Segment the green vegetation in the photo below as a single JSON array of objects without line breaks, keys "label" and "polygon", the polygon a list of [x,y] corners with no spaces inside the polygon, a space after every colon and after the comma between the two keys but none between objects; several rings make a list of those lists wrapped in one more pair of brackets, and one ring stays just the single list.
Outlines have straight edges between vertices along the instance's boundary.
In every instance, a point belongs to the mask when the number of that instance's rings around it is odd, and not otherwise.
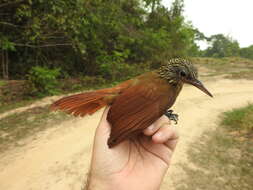
[{"label": "green vegetation", "polygon": [[[124,69],[121,70],[121,76],[117,73],[115,80],[106,80],[103,76],[99,75],[95,76],[81,76],[74,78],[57,79],[57,83],[52,82],[59,85],[54,85],[52,86],[53,94],[59,92],[63,94],[67,93],[93,89],[104,88],[112,86],[122,81],[148,71],[153,67],[150,63],[143,64],[125,65]],[[240,79],[253,79],[253,61],[248,59],[237,57],[215,58],[210,58],[196,57],[191,59],[197,66],[201,68],[205,68],[205,72],[200,71],[200,76],[217,76],[221,75],[227,78]],[[29,85],[23,81],[4,81],[5,84],[0,89],[0,106],[0,113],[12,109],[30,104],[36,100],[38,100],[38,95],[43,96],[32,92],[44,92],[34,90],[33,85],[29,84]],[[39,74],[33,75],[35,81],[39,81],[38,89],[42,89],[46,87],[39,83],[43,82],[46,85],[52,85],[48,81],[48,77],[47,73],[53,71],[43,68],[38,68],[44,71]],[[41,77],[45,78],[44,82],[39,78]],[[55,76],[53,76],[53,80],[55,80]],[[49,79],[51,76],[49,73]],[[38,78],[35,77],[38,75]],[[46,74],[44,73],[46,70]]]},{"label": "green vegetation", "polygon": [[6,83],[6,81],[0,80],[0,87],[4,86]]},{"label": "green vegetation", "polygon": [[[160,0],[75,0],[71,1],[65,0],[54,1],[40,0],[26,0],[22,1],[10,0],[2,0],[0,4],[2,12],[0,16],[0,48],[1,66],[0,73],[3,79],[25,79],[31,69],[38,66],[53,69],[58,68],[61,70],[60,75],[60,79],[71,78],[77,78],[85,76],[97,76],[109,81],[122,80],[126,78],[127,74],[134,73],[136,67],[143,64],[149,68],[156,68],[167,59],[177,56],[199,56],[220,57],[241,56],[252,60],[253,50],[252,46],[240,49],[238,42],[230,37],[223,34],[218,34],[207,37],[196,29],[187,21],[183,15],[184,7],[184,0],[173,0],[170,9],[163,6]],[[200,51],[196,43],[198,40],[207,40],[211,45],[204,51]],[[40,92],[35,94],[44,94]]]},{"label": "green vegetation", "polygon": [[[1,11],[0,20],[0,55],[1,61],[0,78],[5,79],[0,81],[0,112],[21,106],[30,104],[35,99],[59,93],[66,93],[111,86],[147,71],[158,68],[164,61],[172,57],[179,56],[185,57],[191,56],[196,63],[209,69],[205,76],[224,75],[229,78],[244,78],[253,79],[253,73],[252,61],[235,57],[226,58],[229,56],[240,56],[252,59],[253,51],[252,46],[240,49],[237,41],[227,36],[220,34],[207,37],[191,25],[184,17],[184,0],[173,0],[169,8],[165,7],[160,0],[65,0],[52,1],[44,0],[2,0],[0,4]],[[210,42],[210,47],[204,51],[200,51],[196,42],[200,40],[206,40]],[[203,58],[209,56],[215,58]]]},{"label": "green vegetation", "polygon": [[212,57],[216,58],[233,57],[238,56],[249,59],[253,60],[253,45],[244,48],[240,48],[239,45],[238,41],[227,35],[227,36],[223,34],[219,34],[213,35],[209,37],[204,36],[204,34],[199,33],[198,38],[200,40],[204,40],[208,42],[209,43],[209,47],[205,50],[201,51],[199,51],[193,56]]},{"label": "green vegetation", "polygon": [[35,133],[36,132],[44,129],[49,126],[55,125],[66,120],[70,118],[71,117],[61,112],[57,113],[51,112],[49,111],[48,107],[37,107],[28,110],[24,112],[19,113],[8,116],[0,120],[0,151],[5,150],[9,147],[8,146],[14,144],[12,143],[17,143],[23,138]]},{"label": "green vegetation", "polygon": [[[173,0],[170,8],[163,6],[160,0],[75,0],[71,1],[65,0],[54,1],[40,0],[27,0],[23,1],[9,0],[3,0],[0,4],[2,12],[0,16],[0,49],[1,65],[0,74],[3,79],[15,79],[28,81],[19,92],[13,88],[15,94],[9,88],[0,89],[1,105],[25,100],[32,97],[40,97],[61,93],[114,84],[152,69],[158,68],[167,59],[178,56],[203,56],[218,57],[241,56],[251,58],[252,47],[240,49],[237,41],[227,36],[220,34],[207,37],[191,25],[183,16],[184,8],[184,0]],[[232,69],[228,71],[229,77],[236,78],[244,77],[252,78],[251,71],[247,72],[241,68],[243,64],[235,62]],[[210,42],[210,47],[204,51],[200,51],[196,43],[200,40],[206,40]],[[225,65],[217,63],[217,67],[211,64],[217,74],[224,72]],[[0,87],[5,86],[5,82],[0,81]],[[69,85],[68,81],[77,82]],[[240,71],[235,69],[240,67]],[[221,67],[223,71],[219,71]]]},{"label": "green vegetation", "polygon": [[191,166],[182,166],[188,177],[182,180],[182,183],[178,183],[177,190],[205,189],[210,190],[217,190],[221,189],[226,190],[238,189],[243,190],[251,190],[253,186],[253,169],[252,171],[253,163],[253,109],[253,105],[251,104],[244,108],[234,110],[225,113],[223,117],[222,125],[215,130],[217,131],[210,131],[204,134],[198,141],[194,143],[189,151],[189,158],[192,163]]},{"label": "green vegetation", "polygon": [[211,45],[211,46],[206,49],[202,54],[206,57],[215,57],[219,58],[224,57],[238,56],[239,54],[240,46],[239,48],[239,43],[235,40],[228,36],[224,36],[223,34],[216,34],[218,35],[213,35],[209,38],[207,38],[207,39]]},{"label": "green vegetation", "polygon": [[240,56],[246,58],[253,60],[253,45],[250,46],[245,48],[241,48],[240,51]]},{"label": "green vegetation", "polygon": [[70,77],[77,77],[85,75],[92,76],[101,76],[107,80],[115,80],[123,74],[125,70],[129,70],[134,71],[133,64],[151,63],[155,67],[159,66],[161,62],[171,57],[190,55],[198,49],[195,40],[197,32],[189,23],[185,21],[183,14],[183,0],[174,0],[170,9],[163,6],[160,0],[122,0],[118,1],[112,0],[61,0],[57,1],[39,0],[12,1],[8,0],[3,0],[0,4],[2,13],[0,17],[0,54],[3,60],[1,73],[3,78],[18,79],[24,79],[27,73],[35,66],[47,67],[51,69],[56,68],[60,68],[62,72],[61,78]]},{"label": "green vegetation", "polygon": [[31,67],[33,68],[29,71],[28,78],[28,83],[30,87],[30,93],[39,97],[42,97],[48,95],[54,95],[58,93],[59,93],[58,88],[58,83],[57,78],[60,74],[60,70],[58,69],[49,69],[37,66],[35,67]]},{"label": "green vegetation", "polygon": [[2,104],[0,107],[0,114],[6,112],[20,107],[27,106],[31,104],[36,100],[38,99],[33,99],[35,100],[24,100],[10,103]]},{"label": "green vegetation", "polygon": [[238,109],[232,110],[234,111],[226,112],[224,115],[224,119],[222,122],[223,125],[228,126],[230,130],[235,130],[239,132],[241,132],[252,133],[253,136],[253,105],[253,104],[251,104],[246,107]]}]

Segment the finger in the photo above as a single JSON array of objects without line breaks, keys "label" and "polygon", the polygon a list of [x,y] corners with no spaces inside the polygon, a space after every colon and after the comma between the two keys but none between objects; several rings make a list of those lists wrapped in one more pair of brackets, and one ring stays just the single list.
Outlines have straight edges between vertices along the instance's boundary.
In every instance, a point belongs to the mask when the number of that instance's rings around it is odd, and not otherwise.
[{"label": "finger", "polygon": [[176,127],[172,127],[172,133],[169,139],[164,143],[167,147],[173,151],[174,151],[178,142],[179,138],[179,133]]},{"label": "finger", "polygon": [[108,121],[106,120],[108,112],[110,108],[109,106],[105,108],[102,116],[101,121]]},{"label": "finger", "polygon": [[152,136],[152,140],[156,143],[157,143],[161,144],[166,142],[170,137],[172,134],[172,130],[171,126],[165,123],[163,124],[162,124],[157,132]]},{"label": "finger", "polygon": [[175,147],[179,137],[178,133],[175,127],[166,125],[163,125],[152,137],[153,142],[161,144],[163,143],[168,147],[173,150],[174,150]]},{"label": "finger", "polygon": [[107,107],[107,109],[106,107],[101,118],[98,126],[96,132],[97,135],[102,136],[107,139],[110,133],[111,129],[109,122],[107,120],[107,115],[110,108],[111,107]]},{"label": "finger", "polygon": [[153,135],[164,125],[170,125],[170,121],[167,117],[163,115],[162,117],[161,117],[155,122],[150,126],[143,131],[144,134],[148,136],[152,136]]},{"label": "finger", "polygon": [[170,150],[174,151],[178,142],[179,138],[178,136],[177,138],[173,139],[170,140],[165,143],[164,143]]}]

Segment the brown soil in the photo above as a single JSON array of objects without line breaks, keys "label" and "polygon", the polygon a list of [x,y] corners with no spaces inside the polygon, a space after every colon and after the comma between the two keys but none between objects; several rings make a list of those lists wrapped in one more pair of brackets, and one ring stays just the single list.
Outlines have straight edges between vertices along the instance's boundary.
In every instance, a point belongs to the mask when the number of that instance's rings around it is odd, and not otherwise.
[{"label": "brown soil", "polygon": [[[79,190],[88,170],[91,152],[91,148],[94,132],[102,112],[102,110],[91,117],[79,118],[75,118],[36,134],[31,138],[26,140],[25,146],[17,147],[0,155],[0,189],[9,190]],[[195,88],[188,86],[184,88],[174,108],[175,112],[179,113],[180,117],[178,128],[181,134],[180,140],[174,156],[172,165],[165,179],[161,189],[174,189],[174,186],[184,174],[180,166],[182,164],[192,164],[188,161],[187,154],[190,144],[195,141],[206,131],[210,129],[215,129],[219,120],[218,115],[227,110],[245,105],[249,102],[253,102],[253,81],[245,80],[235,80],[217,79],[216,81],[206,82],[206,85],[214,95],[213,99],[206,96]],[[54,98],[38,103],[39,104],[49,104]],[[20,109],[15,111],[22,111],[22,107]]]}]

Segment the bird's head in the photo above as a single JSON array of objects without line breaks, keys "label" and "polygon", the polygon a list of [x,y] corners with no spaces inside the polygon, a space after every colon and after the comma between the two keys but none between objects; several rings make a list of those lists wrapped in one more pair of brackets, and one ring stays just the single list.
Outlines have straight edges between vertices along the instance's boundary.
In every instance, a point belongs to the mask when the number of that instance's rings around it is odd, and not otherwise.
[{"label": "bird's head", "polygon": [[180,58],[173,58],[175,59],[170,59],[165,65],[161,66],[158,72],[161,77],[167,79],[170,84],[174,84],[185,83],[190,84],[198,88],[205,93],[210,96],[213,97],[213,96],[198,79],[198,74],[197,70],[189,60]]}]

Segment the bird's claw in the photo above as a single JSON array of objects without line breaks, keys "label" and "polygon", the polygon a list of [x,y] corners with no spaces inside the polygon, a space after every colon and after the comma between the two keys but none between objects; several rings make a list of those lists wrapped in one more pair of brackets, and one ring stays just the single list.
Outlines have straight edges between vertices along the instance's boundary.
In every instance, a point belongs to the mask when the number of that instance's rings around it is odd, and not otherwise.
[{"label": "bird's claw", "polygon": [[167,110],[164,115],[168,117],[169,119],[174,121],[176,125],[178,122],[178,116],[179,118],[178,114],[174,114],[173,111],[174,110]]}]

